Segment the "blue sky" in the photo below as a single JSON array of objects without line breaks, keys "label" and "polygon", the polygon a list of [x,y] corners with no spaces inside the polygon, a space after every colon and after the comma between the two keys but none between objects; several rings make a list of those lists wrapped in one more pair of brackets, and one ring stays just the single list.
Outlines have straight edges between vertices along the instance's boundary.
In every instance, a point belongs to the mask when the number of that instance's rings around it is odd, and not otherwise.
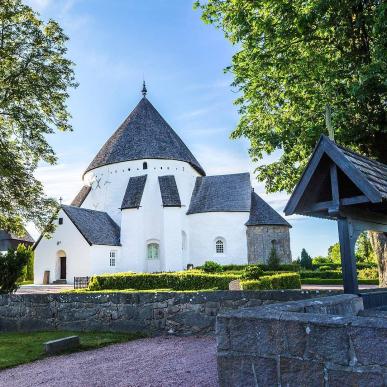
[{"label": "blue sky", "polygon": [[[70,39],[68,56],[76,63],[75,72],[79,87],[72,91],[68,103],[72,118],[73,132],[53,134],[49,139],[58,156],[58,164],[54,166],[41,166],[35,175],[44,183],[46,193],[57,198],[62,196],[65,204],[70,202],[82,184],[80,176],[101,146],[136,105],[141,96],[140,92],[143,76],[147,83],[149,99],[192,151],[208,174],[231,173],[249,171],[253,174],[255,167],[248,158],[249,143],[246,139],[232,140],[228,137],[238,122],[238,112],[233,103],[237,93],[230,86],[232,79],[230,74],[224,74],[223,69],[230,64],[233,48],[220,31],[200,21],[200,13],[192,8],[192,0],[25,0],[46,19],[51,18],[59,22]],[[288,217],[288,221],[292,224],[291,241],[293,259],[297,257],[304,246],[311,255],[325,255],[329,246],[338,240],[336,222],[299,217]],[[284,193],[266,195],[262,184],[257,182],[254,176],[253,183],[256,191],[276,209],[281,212],[289,197]],[[278,155],[264,157],[263,163],[273,159]]]}]

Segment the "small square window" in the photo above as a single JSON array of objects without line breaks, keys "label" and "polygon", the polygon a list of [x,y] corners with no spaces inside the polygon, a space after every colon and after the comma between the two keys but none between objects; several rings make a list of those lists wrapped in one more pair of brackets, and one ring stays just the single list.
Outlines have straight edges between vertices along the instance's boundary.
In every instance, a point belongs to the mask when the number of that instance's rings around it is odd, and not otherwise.
[{"label": "small square window", "polygon": [[58,220],[58,224],[61,225],[63,224],[63,218],[59,218]]},{"label": "small square window", "polygon": [[109,258],[109,266],[111,267],[115,267],[116,265],[116,251],[110,251]]}]

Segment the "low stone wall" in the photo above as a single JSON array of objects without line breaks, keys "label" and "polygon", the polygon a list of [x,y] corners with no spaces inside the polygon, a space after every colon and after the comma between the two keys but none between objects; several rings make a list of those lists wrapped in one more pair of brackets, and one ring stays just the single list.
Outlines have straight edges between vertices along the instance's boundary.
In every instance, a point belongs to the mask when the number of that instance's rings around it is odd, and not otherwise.
[{"label": "low stone wall", "polygon": [[363,309],[363,300],[360,296],[347,294],[311,300],[292,302],[228,312],[219,315],[217,319],[218,365],[220,386],[288,386],[387,386],[387,319],[357,316]]},{"label": "low stone wall", "polygon": [[[167,333],[186,334],[209,333],[214,331],[216,317],[218,313],[233,309],[258,306],[292,300],[306,299],[320,296],[322,292],[314,291],[290,291],[229,291],[177,293],[173,292],[149,293],[103,293],[83,294],[69,293],[65,294],[7,295],[0,296],[0,331],[62,330],[139,331],[158,334]],[[324,294],[333,294],[328,292]]]}]

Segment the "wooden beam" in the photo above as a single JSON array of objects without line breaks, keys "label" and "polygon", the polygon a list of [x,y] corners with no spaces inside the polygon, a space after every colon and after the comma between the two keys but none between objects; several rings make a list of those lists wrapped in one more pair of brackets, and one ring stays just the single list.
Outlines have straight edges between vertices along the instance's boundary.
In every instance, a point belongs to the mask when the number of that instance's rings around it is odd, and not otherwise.
[{"label": "wooden beam", "polygon": [[356,267],[355,246],[356,239],[352,232],[350,228],[350,224],[347,218],[339,218],[338,221],[338,229],[340,246],[341,260],[344,288],[344,293],[354,294],[358,293],[358,283]]},{"label": "wooden beam", "polygon": [[347,198],[340,199],[340,204],[343,206],[351,205],[356,204],[360,204],[370,202],[368,198],[364,195],[358,195],[360,196],[356,196]]},{"label": "wooden beam", "polygon": [[324,149],[321,145],[324,137],[321,137],[312,156],[303,172],[303,173],[290,198],[284,209],[285,214],[288,215],[294,214],[299,203],[311,178],[313,175],[324,153]]},{"label": "wooden beam", "polygon": [[[318,202],[313,204],[308,208],[303,211],[299,212],[302,213],[307,213],[325,210],[327,211],[331,211],[335,209],[336,205],[334,201],[330,201]],[[339,202],[339,209],[340,209],[344,206],[369,202],[369,199],[364,195],[360,195],[353,197],[340,199]]]}]

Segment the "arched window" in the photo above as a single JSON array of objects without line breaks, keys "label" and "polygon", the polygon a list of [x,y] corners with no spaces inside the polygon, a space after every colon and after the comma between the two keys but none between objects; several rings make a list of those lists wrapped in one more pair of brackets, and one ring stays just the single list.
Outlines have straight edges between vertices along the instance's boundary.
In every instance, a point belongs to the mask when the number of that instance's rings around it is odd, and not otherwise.
[{"label": "arched window", "polygon": [[147,259],[152,260],[159,259],[159,244],[155,243],[149,243],[147,246]]},{"label": "arched window", "polygon": [[215,250],[216,254],[224,254],[225,250],[224,242],[223,240],[218,238],[215,243]]},{"label": "arched window", "polygon": [[148,168],[147,162],[143,162],[143,168],[144,170]]}]

